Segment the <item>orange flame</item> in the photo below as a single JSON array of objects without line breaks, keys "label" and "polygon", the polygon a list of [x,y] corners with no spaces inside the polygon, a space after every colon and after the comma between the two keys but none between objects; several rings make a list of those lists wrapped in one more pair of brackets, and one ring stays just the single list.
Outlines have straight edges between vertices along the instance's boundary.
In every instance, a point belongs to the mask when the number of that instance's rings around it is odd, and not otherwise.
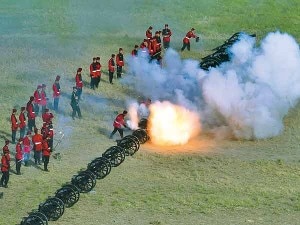
[{"label": "orange flame", "polygon": [[156,102],[150,105],[150,116],[148,121],[149,127],[149,131],[151,142],[157,145],[182,145],[188,142],[192,138],[199,134],[201,129],[200,122],[200,118],[198,114],[187,109],[181,106],[175,105],[169,102],[165,101],[163,102]]}]

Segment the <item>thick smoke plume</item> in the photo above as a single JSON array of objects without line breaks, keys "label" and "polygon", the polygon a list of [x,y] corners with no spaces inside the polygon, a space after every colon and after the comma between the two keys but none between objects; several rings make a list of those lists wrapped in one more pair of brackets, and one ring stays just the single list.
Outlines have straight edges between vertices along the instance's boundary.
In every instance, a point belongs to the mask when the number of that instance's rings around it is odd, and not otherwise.
[{"label": "thick smoke plume", "polygon": [[283,119],[291,107],[296,105],[300,95],[300,54],[299,47],[294,38],[287,34],[278,32],[274,32],[267,35],[261,42],[260,47],[255,47],[255,39],[246,35],[242,36],[238,42],[230,48],[231,61],[224,63],[219,67],[205,71],[199,68],[199,62],[195,60],[181,60],[178,53],[170,48],[165,54],[163,67],[149,62],[147,57],[141,55],[136,58],[129,58],[128,62],[132,76],[126,81],[145,96],[150,97],[154,100],[166,100],[184,107],[197,113],[201,116],[202,130],[214,133],[218,136],[232,137],[244,139],[266,138],[278,135],[283,129]]}]

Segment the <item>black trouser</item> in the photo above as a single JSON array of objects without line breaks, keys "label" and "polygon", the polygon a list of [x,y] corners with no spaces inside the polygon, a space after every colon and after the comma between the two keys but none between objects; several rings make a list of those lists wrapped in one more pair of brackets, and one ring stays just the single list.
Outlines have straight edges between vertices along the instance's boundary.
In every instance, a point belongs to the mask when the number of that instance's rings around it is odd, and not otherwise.
[{"label": "black trouser", "polygon": [[163,45],[165,49],[169,48],[170,44],[170,42],[163,42]]},{"label": "black trouser", "polygon": [[122,70],[122,66],[117,66],[117,78],[121,78]]},{"label": "black trouser", "polygon": [[36,127],[35,123],[35,119],[28,119],[28,130],[33,131],[32,129]]},{"label": "black trouser", "polygon": [[15,144],[16,137],[16,133],[17,131],[16,130],[12,130],[12,144]]},{"label": "black trouser", "polygon": [[22,163],[22,158],[21,160],[17,159],[15,159],[16,161],[16,170],[17,174],[20,174],[20,171]]},{"label": "black trouser", "polygon": [[49,158],[51,157],[48,156],[43,156],[44,158],[44,170],[48,170],[47,167],[49,162]]},{"label": "black trouser", "polygon": [[41,158],[41,151],[38,151],[34,150],[34,154],[35,164],[40,164]]},{"label": "black trouser", "polygon": [[39,104],[34,104],[34,109],[36,117],[37,116],[39,112]]},{"label": "black trouser", "polygon": [[81,118],[82,117],[81,112],[79,105],[71,105],[73,110],[72,114],[72,118],[74,119],[76,115],[77,112],[79,118]]},{"label": "black trouser", "polygon": [[24,128],[20,128],[20,138],[22,138],[26,135],[25,134],[26,127],[22,127]]},{"label": "black trouser", "polygon": [[188,43],[184,43],[183,41],[183,47],[182,45],[181,51],[183,51],[186,47],[189,52],[190,50],[190,42]]},{"label": "black trouser", "polygon": [[9,171],[4,171],[6,172],[2,172],[2,175],[0,183],[2,186],[6,186],[8,184],[9,178]]},{"label": "black trouser", "polygon": [[112,83],[114,72],[109,71],[109,83],[112,84]]},{"label": "black trouser", "polygon": [[91,89],[94,89],[95,88],[96,78],[92,77],[91,78],[90,85]]},{"label": "black trouser", "polygon": [[111,134],[110,137],[111,138],[112,138],[114,134],[118,131],[120,135],[121,138],[123,138],[123,129],[122,128],[118,128],[114,127],[114,129]]},{"label": "black trouser", "polygon": [[100,77],[96,77],[95,80],[95,87],[98,88],[100,81]]},{"label": "black trouser", "polygon": [[52,153],[53,149],[53,138],[50,138],[48,142],[49,148],[50,146],[50,150]]}]

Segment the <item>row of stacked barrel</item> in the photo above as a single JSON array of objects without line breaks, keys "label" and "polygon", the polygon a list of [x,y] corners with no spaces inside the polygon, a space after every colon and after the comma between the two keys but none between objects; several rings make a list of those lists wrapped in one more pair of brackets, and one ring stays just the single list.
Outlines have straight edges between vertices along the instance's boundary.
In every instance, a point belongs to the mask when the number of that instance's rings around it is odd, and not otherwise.
[{"label": "row of stacked barrel", "polygon": [[149,137],[145,129],[137,129],[130,135],[128,135],[117,141],[117,145],[109,148],[99,157],[95,158],[88,164],[86,169],[80,171],[72,177],[71,182],[63,185],[62,187],[55,192],[55,196],[50,197],[44,202],[39,205],[38,209],[33,211],[23,218],[20,225],[47,225],[49,221],[56,221],[63,215],[65,208],[69,208],[78,202],[81,193],[88,193],[95,187],[97,179],[104,179],[111,171],[112,167],[116,167],[123,163],[126,156],[133,156],[139,149],[141,144],[143,144],[149,140]]}]

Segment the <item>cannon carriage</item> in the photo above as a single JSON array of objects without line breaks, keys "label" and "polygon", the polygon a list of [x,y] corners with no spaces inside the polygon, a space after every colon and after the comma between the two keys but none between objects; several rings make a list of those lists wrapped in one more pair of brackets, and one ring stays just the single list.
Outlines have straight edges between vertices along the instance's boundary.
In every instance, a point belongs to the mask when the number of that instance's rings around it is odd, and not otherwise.
[{"label": "cannon carriage", "polygon": [[120,165],[125,159],[125,153],[124,149],[119,146],[113,146],[109,148],[102,154],[102,156],[110,161],[112,167],[116,167]]},{"label": "cannon carriage", "polygon": [[87,169],[96,175],[96,179],[102,179],[106,177],[111,171],[112,164],[111,164],[110,160],[104,157],[97,157],[88,164]]},{"label": "cannon carriage", "polygon": [[117,145],[122,148],[125,154],[125,155],[130,156],[128,155],[132,156],[136,152],[139,150],[140,144],[139,139],[135,136],[133,135],[128,135],[122,138],[122,139],[117,141]]},{"label": "cannon carriage", "polygon": [[59,219],[63,214],[65,209],[64,204],[62,200],[56,197],[49,197],[45,202],[40,204],[38,210],[40,212],[46,216],[49,222],[50,221],[55,221]]},{"label": "cannon carriage", "polygon": [[28,216],[23,218],[20,224],[21,225],[48,225],[48,220],[46,216],[46,215],[41,212],[37,211],[30,212]]},{"label": "cannon carriage", "polygon": [[73,176],[71,182],[74,185],[79,189],[80,193],[87,193],[89,192],[95,187],[96,183],[96,175],[92,172],[88,170],[83,170],[85,171],[80,171],[78,174]]},{"label": "cannon carriage", "polygon": [[61,188],[56,191],[55,196],[56,197],[62,200],[66,208],[72,207],[74,204],[78,202],[80,196],[80,192],[78,188],[75,185],[71,184],[66,184],[61,187]]}]

